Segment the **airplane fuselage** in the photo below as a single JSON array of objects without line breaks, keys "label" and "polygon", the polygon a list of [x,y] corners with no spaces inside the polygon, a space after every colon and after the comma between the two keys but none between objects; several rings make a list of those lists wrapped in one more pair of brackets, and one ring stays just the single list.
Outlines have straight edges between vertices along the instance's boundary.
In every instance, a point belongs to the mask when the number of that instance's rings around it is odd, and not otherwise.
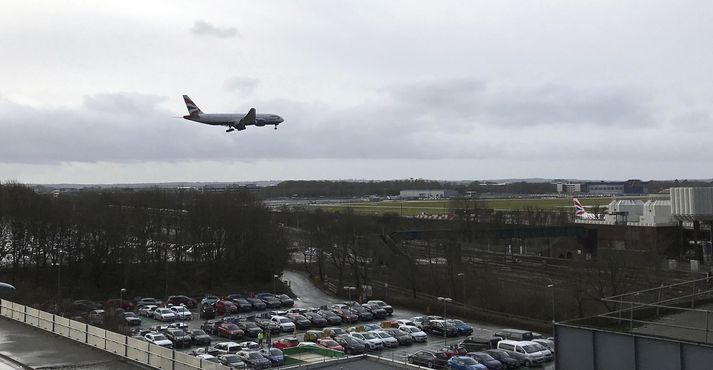
[{"label": "airplane fuselage", "polygon": [[[191,115],[187,115],[183,117],[185,119],[210,125],[235,126],[237,122],[239,122],[247,115],[240,114],[218,113],[201,113],[203,114]],[[284,121],[280,116],[272,114],[257,114],[254,125],[257,126],[274,125],[275,127]],[[247,123],[247,125],[251,125],[251,123]]]}]

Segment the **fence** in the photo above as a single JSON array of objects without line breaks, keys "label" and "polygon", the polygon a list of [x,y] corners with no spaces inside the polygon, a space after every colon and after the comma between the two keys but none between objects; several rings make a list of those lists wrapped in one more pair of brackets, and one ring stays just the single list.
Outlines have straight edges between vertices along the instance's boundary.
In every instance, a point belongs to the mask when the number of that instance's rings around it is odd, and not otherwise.
[{"label": "fence", "polygon": [[229,367],[203,360],[185,353],[178,352],[143,341],[129,337],[86,324],[32,308],[6,300],[0,300],[0,316],[12,319],[40,329],[113,354],[132,361],[158,369],[183,370],[195,370],[199,369],[214,370],[229,370]]}]

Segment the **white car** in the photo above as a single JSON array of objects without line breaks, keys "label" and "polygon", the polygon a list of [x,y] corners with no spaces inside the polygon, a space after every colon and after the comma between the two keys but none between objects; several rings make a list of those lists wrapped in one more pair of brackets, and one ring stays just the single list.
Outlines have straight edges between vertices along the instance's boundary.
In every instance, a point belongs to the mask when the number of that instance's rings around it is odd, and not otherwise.
[{"label": "white car", "polygon": [[168,348],[173,348],[173,343],[162,334],[158,333],[147,333],[144,337],[147,342],[160,346]]},{"label": "white car", "polygon": [[153,311],[159,307],[155,305],[145,305],[147,306],[143,306],[138,309],[138,313],[140,316],[151,317],[153,316]]},{"label": "white car", "polygon": [[416,326],[404,325],[403,326],[399,326],[399,328],[398,329],[405,333],[410,334],[415,343],[416,342],[426,342],[428,339],[428,335]]},{"label": "white car", "polygon": [[219,359],[216,357],[212,355],[208,354],[200,354],[196,356],[196,357],[204,361],[205,362],[211,362],[220,364],[221,363]]},{"label": "white car", "polygon": [[154,310],[153,315],[154,319],[161,321],[173,321],[177,319],[177,317],[176,313],[167,308],[158,308]]},{"label": "white car", "polygon": [[368,349],[372,351],[381,350],[384,348],[384,343],[382,339],[377,335],[371,332],[352,332],[348,335],[361,341],[366,347]]},{"label": "white car", "polygon": [[250,351],[251,350],[258,350],[262,348],[257,342],[251,341],[244,341],[246,342],[242,342],[238,343],[242,350]]},{"label": "white car", "polygon": [[280,325],[281,331],[286,332],[294,332],[296,328],[295,324],[288,318],[284,316],[271,316],[271,321],[276,323]]},{"label": "white car", "polygon": [[184,306],[173,306],[169,309],[172,311],[176,314],[179,320],[192,320],[192,314],[190,310],[189,310]]},{"label": "white car", "polygon": [[234,354],[241,350],[242,350],[240,344],[233,342],[219,342],[214,345],[213,348],[217,350],[219,353],[224,354]]},{"label": "white car", "polygon": [[547,361],[546,355],[552,355],[548,350],[542,351],[542,346],[534,342],[522,341],[502,340],[497,343],[497,349],[502,349],[511,352],[513,352],[525,357],[525,362],[524,360],[525,367],[531,367],[537,364],[541,364]]},{"label": "white car", "polygon": [[394,348],[399,346],[399,343],[397,339],[392,336],[388,333],[382,330],[372,330],[371,333],[373,333],[379,337],[382,341],[384,346],[388,348]]},{"label": "white car", "polygon": [[416,324],[414,322],[408,319],[400,319],[396,321],[398,327],[403,326],[414,326],[415,328]]}]

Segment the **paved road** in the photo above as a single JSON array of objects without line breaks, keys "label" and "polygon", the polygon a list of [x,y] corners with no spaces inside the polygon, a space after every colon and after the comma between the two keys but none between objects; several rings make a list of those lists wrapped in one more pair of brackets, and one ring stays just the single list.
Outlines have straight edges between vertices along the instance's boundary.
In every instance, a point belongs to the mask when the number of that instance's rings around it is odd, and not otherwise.
[{"label": "paved road", "polygon": [[[105,370],[116,369],[120,370],[139,369],[146,369],[146,368],[126,362],[112,355],[90,347],[14,321],[4,317],[0,317],[0,354],[10,358],[32,368],[37,369],[49,368],[54,369],[90,369]],[[18,368],[13,366],[8,362],[0,362],[0,370]]]}]

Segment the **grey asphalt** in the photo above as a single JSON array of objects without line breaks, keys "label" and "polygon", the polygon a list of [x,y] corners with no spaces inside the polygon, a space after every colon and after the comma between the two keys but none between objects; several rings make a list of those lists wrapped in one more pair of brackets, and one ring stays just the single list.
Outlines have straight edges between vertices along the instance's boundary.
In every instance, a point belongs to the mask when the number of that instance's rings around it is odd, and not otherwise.
[{"label": "grey asphalt", "polygon": [[[0,317],[0,354],[33,369],[92,369],[103,370],[115,369],[119,370],[142,369],[146,368],[123,360],[118,357],[42,330],[12,320],[4,317]],[[23,369],[8,361],[0,361],[0,370],[9,369]]]}]

